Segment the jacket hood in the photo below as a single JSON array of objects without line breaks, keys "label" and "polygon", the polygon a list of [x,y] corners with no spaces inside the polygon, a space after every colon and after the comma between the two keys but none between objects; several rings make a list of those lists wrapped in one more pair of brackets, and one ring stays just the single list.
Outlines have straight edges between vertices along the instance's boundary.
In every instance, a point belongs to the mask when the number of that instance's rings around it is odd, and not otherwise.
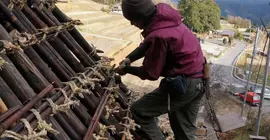
[{"label": "jacket hood", "polygon": [[160,29],[172,27],[179,26],[182,22],[182,17],[180,13],[176,10],[171,7],[170,5],[164,3],[160,3],[156,5],[157,9],[157,11],[150,24],[142,33],[143,36],[147,36],[150,32]]}]

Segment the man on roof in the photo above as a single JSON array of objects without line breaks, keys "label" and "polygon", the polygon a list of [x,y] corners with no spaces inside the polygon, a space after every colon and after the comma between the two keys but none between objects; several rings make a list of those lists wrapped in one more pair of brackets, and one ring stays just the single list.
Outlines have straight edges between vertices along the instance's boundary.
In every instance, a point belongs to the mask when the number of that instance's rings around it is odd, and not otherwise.
[{"label": "man on roof", "polygon": [[[144,38],[143,42],[122,61],[120,63],[116,71],[119,75],[131,74],[139,77],[144,80],[156,80],[160,77],[164,77],[159,86],[152,92],[144,96],[134,103],[130,108],[133,118],[141,127],[152,140],[166,140],[163,134],[156,123],[155,118],[168,112],[172,131],[173,129],[175,140],[194,140],[196,128],[195,123],[203,93],[203,82],[202,77],[204,76],[203,69],[205,61],[200,45],[199,41],[186,25],[182,23],[182,18],[180,14],[168,4],[162,3],[156,5],[150,0],[122,0],[122,8],[123,16],[133,25],[143,30],[142,35]],[[131,63],[144,57],[143,64],[139,67],[131,66]]]}]

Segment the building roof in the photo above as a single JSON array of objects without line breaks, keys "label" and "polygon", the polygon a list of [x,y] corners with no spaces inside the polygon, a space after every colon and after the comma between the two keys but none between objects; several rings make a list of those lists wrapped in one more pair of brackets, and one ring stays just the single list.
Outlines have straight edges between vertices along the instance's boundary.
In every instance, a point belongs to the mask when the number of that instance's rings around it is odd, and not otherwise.
[{"label": "building roof", "polygon": [[228,36],[234,36],[235,33],[233,31],[229,30],[224,30],[218,34]]}]

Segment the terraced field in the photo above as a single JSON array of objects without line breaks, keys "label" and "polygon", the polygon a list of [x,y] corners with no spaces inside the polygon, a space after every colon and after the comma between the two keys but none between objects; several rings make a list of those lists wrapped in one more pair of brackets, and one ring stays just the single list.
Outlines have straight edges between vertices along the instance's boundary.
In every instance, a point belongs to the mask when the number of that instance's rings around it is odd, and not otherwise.
[{"label": "terraced field", "polygon": [[66,3],[60,3],[56,5],[67,14],[70,18],[74,19],[78,19],[82,21],[84,25],[78,27],[78,28],[87,40],[90,44],[91,43],[98,48],[103,50],[105,53],[104,55],[113,57],[114,54],[117,54],[118,51],[129,45],[133,43],[137,44],[141,42],[140,35],[140,30],[130,24],[121,14],[113,13],[107,13],[100,10],[103,8],[107,8],[107,6],[99,4],[89,0],[79,0]]}]

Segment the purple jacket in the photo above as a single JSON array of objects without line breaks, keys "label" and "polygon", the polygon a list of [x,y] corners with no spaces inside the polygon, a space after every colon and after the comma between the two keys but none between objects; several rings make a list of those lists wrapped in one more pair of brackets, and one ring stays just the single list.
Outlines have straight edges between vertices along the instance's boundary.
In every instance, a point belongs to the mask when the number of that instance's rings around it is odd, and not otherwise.
[{"label": "purple jacket", "polygon": [[142,33],[145,39],[144,40],[141,47],[149,47],[145,53],[145,57],[143,63],[142,69],[147,72],[148,76],[146,77],[140,77],[143,79],[149,79],[153,80],[157,79],[161,76],[167,77],[168,76],[178,76],[182,74],[186,75],[193,78],[199,78],[203,76],[203,70],[204,58],[199,41],[196,37],[188,28],[188,27],[181,22],[182,18],[178,11],[177,11],[170,6],[163,3],[157,4],[157,13],[153,18],[151,23]]}]

